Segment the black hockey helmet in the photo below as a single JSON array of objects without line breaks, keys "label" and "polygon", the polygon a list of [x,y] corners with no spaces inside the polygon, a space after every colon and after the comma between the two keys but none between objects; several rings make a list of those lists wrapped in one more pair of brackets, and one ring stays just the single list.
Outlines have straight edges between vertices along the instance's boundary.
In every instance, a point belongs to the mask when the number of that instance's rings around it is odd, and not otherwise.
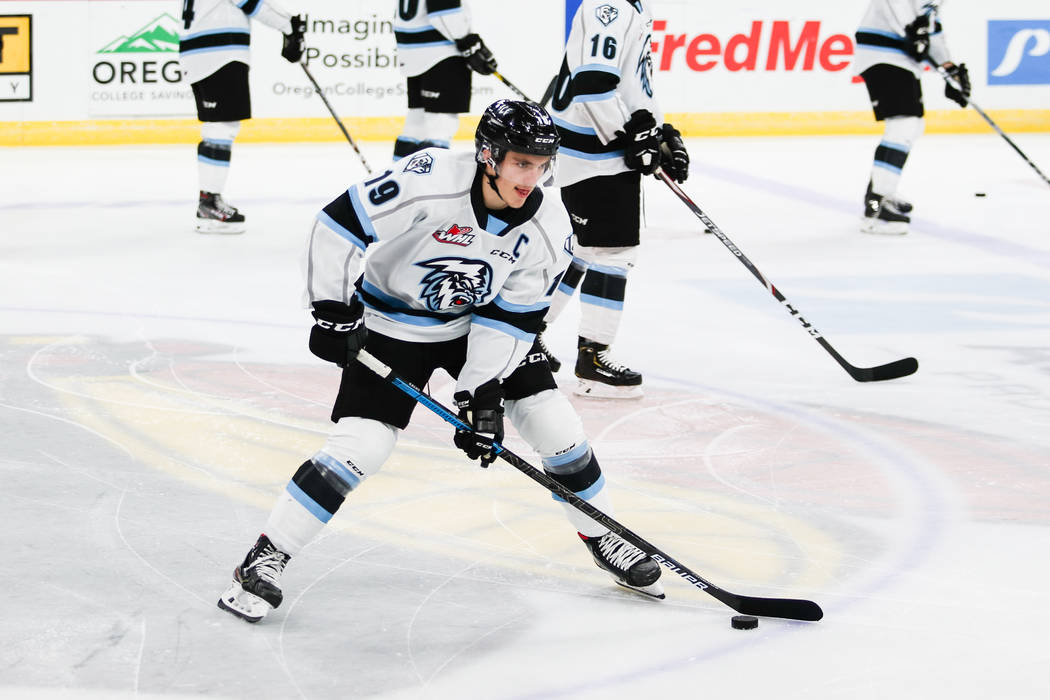
[{"label": "black hockey helmet", "polygon": [[476,158],[479,163],[490,162],[482,154],[484,150],[490,150],[492,166],[501,163],[508,150],[532,155],[549,156],[553,159],[557,152],[560,142],[560,136],[550,115],[539,105],[529,102],[501,99],[491,104],[485,111],[478,124],[475,140]]}]

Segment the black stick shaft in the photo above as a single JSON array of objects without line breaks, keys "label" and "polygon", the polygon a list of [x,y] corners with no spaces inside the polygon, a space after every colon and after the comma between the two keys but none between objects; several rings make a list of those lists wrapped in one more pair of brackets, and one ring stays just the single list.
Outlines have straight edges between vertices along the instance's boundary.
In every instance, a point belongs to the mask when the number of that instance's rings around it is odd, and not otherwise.
[{"label": "black stick shaft", "polygon": [[319,96],[349,143],[357,154],[367,172],[371,175],[373,172],[362,153],[356,144],[326,97],[323,91],[304,62],[299,64],[314,87],[316,92]]},{"label": "black stick shaft", "polygon": [[[496,443],[494,447],[498,456],[530,478],[567,501],[574,507],[647,554],[697,588],[706,592],[738,612],[756,615],[817,622],[824,614],[816,603],[806,600],[743,596],[729,592],[708,581],[595,507],[549,476],[503,446]],[[470,431],[471,427],[450,410],[427,394],[395,374],[392,369],[363,349],[357,356],[358,361],[430,410],[457,429]]]},{"label": "black stick shaft", "polygon": [[663,169],[657,169],[656,174],[730,251],[793,317],[797,319],[805,330],[824,348],[853,379],[860,382],[889,380],[912,374],[918,369],[918,362],[913,358],[906,358],[890,363],[871,368],[857,367],[846,361],[812,324],[807,321],[800,313],[706,214],[678,185]]},{"label": "black stick shaft", "polygon": [[498,71],[494,71],[493,75],[519,96],[523,100],[527,102],[532,102],[532,100],[521,90],[512,83]]}]

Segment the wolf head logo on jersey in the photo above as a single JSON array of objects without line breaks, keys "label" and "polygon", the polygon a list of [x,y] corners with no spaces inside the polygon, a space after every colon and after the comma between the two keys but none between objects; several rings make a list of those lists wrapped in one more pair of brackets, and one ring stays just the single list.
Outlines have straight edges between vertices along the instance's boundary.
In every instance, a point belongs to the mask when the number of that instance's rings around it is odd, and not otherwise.
[{"label": "wolf head logo on jersey", "polygon": [[431,269],[422,279],[420,283],[423,287],[420,297],[431,311],[459,310],[477,303],[490,293],[493,275],[491,267],[485,262],[480,260],[446,257],[420,262],[415,265]]},{"label": "wolf head logo on jersey", "polygon": [[597,18],[604,26],[608,26],[617,19],[619,13],[617,9],[610,5],[606,4],[596,8],[595,13]]},{"label": "wolf head logo on jersey", "polygon": [[429,174],[433,166],[434,160],[432,155],[424,153],[412,157],[403,169],[405,173],[411,172],[422,175]]}]

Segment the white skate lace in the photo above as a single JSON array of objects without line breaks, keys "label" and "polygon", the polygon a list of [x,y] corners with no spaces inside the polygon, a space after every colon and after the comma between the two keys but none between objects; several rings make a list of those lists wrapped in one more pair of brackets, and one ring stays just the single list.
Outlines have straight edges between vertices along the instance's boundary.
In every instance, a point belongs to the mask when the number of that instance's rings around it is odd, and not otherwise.
[{"label": "white skate lace", "polygon": [[596,353],[599,362],[612,371],[618,372],[631,371],[628,367],[611,356],[611,351],[607,349],[605,350],[601,350]]},{"label": "white skate lace", "polygon": [[603,536],[599,544],[599,549],[607,559],[618,569],[625,572],[636,563],[645,557],[645,553],[616,535],[610,533]]},{"label": "white skate lace", "polygon": [[272,547],[263,551],[250,566],[260,578],[279,588],[279,577],[289,558],[286,554]]},{"label": "white skate lace", "polygon": [[224,218],[228,218],[237,213],[237,210],[233,207],[227,204],[220,196],[216,196],[213,202],[214,209],[221,214]]}]

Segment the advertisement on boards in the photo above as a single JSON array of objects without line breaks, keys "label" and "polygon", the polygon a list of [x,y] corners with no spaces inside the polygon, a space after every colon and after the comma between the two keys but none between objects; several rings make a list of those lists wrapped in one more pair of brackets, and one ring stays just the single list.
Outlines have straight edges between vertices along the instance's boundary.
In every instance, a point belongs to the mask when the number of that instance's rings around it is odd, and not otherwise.
[{"label": "advertisement on boards", "polygon": [[32,101],[32,15],[0,15],[0,101],[13,102]]}]

